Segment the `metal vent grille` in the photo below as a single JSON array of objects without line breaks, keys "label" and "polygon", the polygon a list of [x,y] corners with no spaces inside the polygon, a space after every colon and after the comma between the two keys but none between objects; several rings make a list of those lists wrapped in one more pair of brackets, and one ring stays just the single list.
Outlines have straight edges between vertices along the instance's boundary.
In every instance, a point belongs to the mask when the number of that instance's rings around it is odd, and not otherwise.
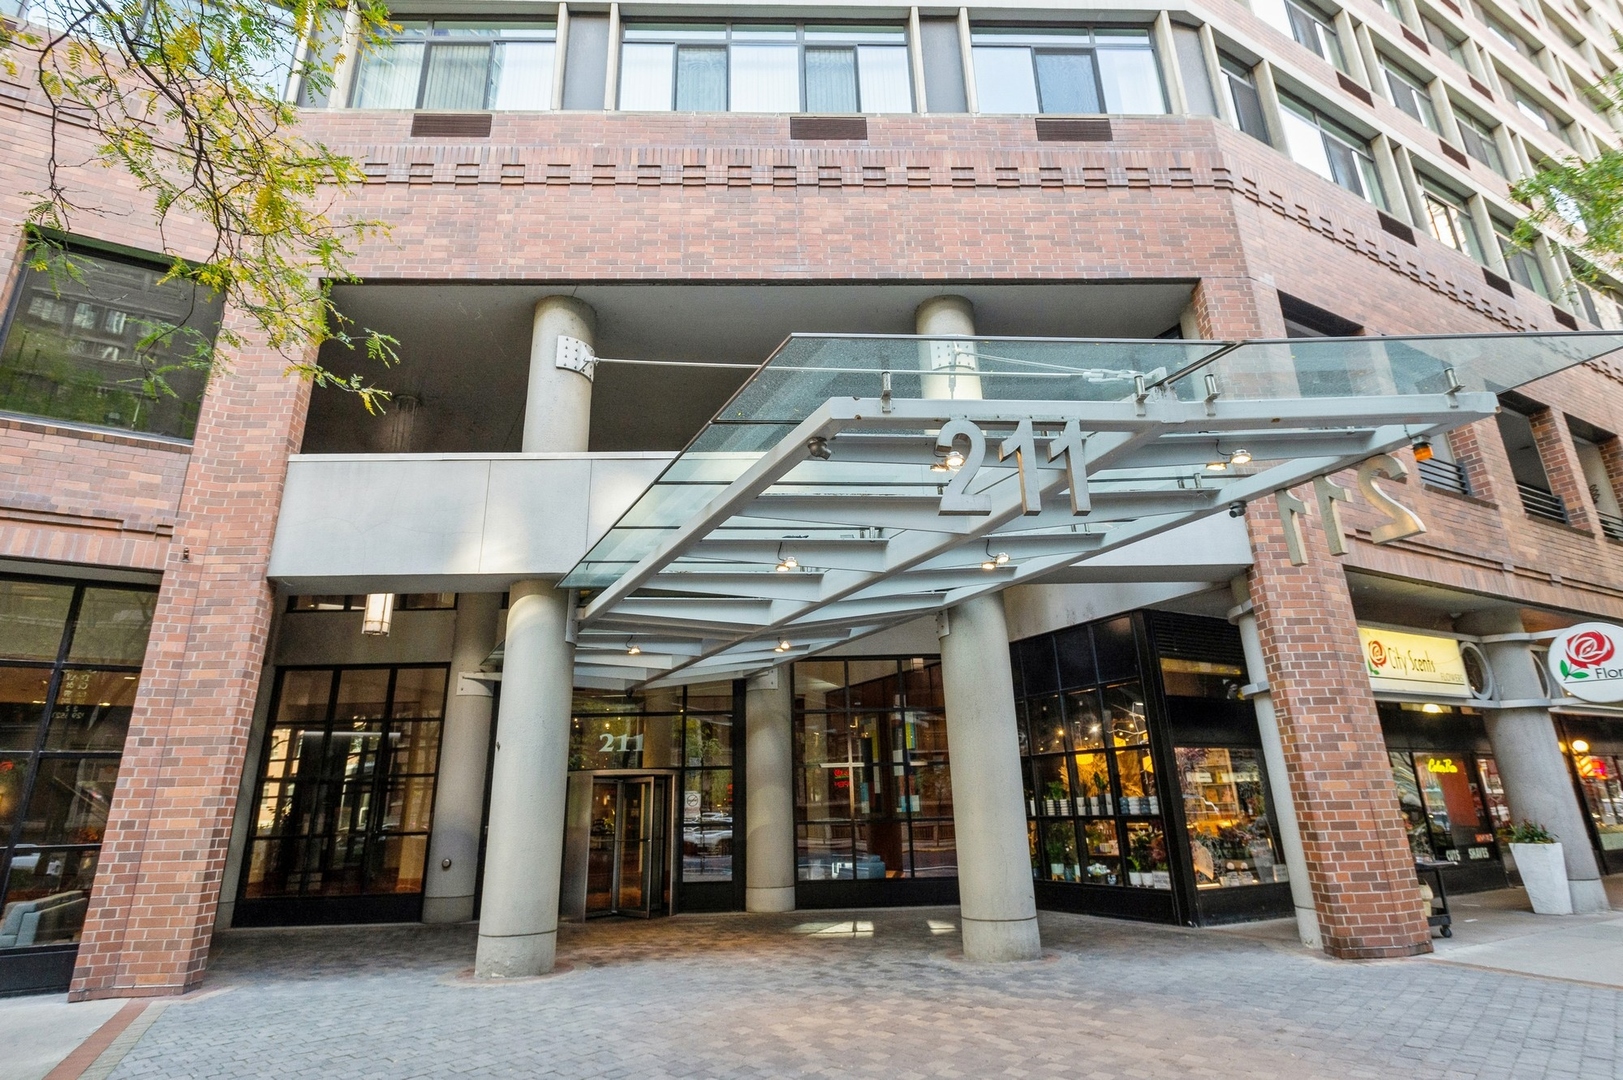
[{"label": "metal vent grille", "polygon": [[1474,90],[1491,101],[1494,97],[1492,91],[1483,83],[1473,76],[1468,76],[1468,81]]},{"label": "metal vent grille", "polygon": [[1153,611],[1147,613],[1158,656],[1168,658],[1245,666],[1243,647],[1238,629],[1223,620]]},{"label": "metal vent grille", "polygon": [[1344,74],[1337,72],[1338,83],[1342,89],[1367,105],[1373,105],[1373,97],[1369,91]]},{"label": "metal vent grille", "polygon": [[446,113],[418,113],[413,116],[410,136],[415,138],[440,137],[487,138],[491,134],[492,116],[487,113],[464,114]]},{"label": "metal vent grille", "polygon": [[1470,161],[1466,154],[1445,141],[1439,140],[1439,146],[1444,155],[1463,168],[1470,168]]},{"label": "metal vent grille", "polygon": [[1383,211],[1378,211],[1378,216],[1381,228],[1389,234],[1411,245],[1415,245],[1415,235],[1412,228]]},{"label": "metal vent grille", "polygon": [[1558,323],[1570,330],[1578,330],[1578,323],[1574,316],[1558,308],[1552,307],[1552,315]]},{"label": "metal vent grille", "polygon": [[1107,119],[1047,119],[1039,118],[1035,120],[1036,140],[1043,142],[1108,142],[1113,140],[1111,122]]},{"label": "metal vent grille", "polygon": [[1487,285],[1507,295],[1514,295],[1510,281],[1483,267],[1483,276]]},{"label": "metal vent grille", "polygon": [[1430,48],[1426,39],[1420,36],[1407,26],[1402,26],[1402,31],[1403,35],[1408,42],[1417,48],[1424,54],[1429,54]]},{"label": "metal vent grille", "polygon": [[795,116],[790,118],[790,138],[794,140],[843,140],[866,141],[868,137],[867,118],[862,116]]}]

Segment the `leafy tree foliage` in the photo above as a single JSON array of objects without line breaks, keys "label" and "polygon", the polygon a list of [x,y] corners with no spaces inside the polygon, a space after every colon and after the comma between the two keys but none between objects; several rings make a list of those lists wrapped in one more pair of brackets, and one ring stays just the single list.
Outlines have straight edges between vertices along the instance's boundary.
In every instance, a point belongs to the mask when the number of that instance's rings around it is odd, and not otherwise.
[{"label": "leafy tree foliage", "polygon": [[[357,394],[371,412],[380,408],[389,395],[360,374],[339,375],[310,360],[310,346],[336,340],[386,364],[394,359],[392,339],[373,331],[355,329],[342,318],[331,300],[332,283],[355,280],[347,266],[361,240],[385,231],[382,223],[343,216],[336,203],[364,177],[357,162],[301,135],[297,110],[283,99],[291,85],[317,93],[329,89],[344,57],[310,47],[311,38],[346,25],[351,50],[379,47],[389,26],[386,7],[374,0],[28,0],[20,23],[0,22],[0,63],[14,76],[26,71],[48,101],[50,141],[42,191],[29,192],[30,262],[38,271],[77,277],[72,255],[61,241],[88,219],[117,211],[97,204],[75,177],[96,166],[126,173],[150,201],[170,279],[187,279],[205,294],[219,294],[235,314],[214,338],[177,326],[150,326],[144,341],[173,355],[176,336],[188,336],[182,366],[218,370],[251,338],[283,352],[290,373]],[[166,393],[169,364],[146,364],[147,388]],[[203,225],[205,251],[196,250],[196,224]]]}]

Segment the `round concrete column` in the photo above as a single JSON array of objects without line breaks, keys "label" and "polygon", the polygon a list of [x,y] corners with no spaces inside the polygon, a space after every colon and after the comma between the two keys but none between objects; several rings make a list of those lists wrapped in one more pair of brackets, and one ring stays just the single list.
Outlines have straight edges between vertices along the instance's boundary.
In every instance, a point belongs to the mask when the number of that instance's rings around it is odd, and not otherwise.
[{"label": "round concrete column", "polygon": [[[936,373],[922,377],[922,395],[928,399],[980,399],[982,394],[974,343],[970,341],[936,341],[920,344],[920,366],[922,370]],[[917,307],[915,315],[915,332],[919,335],[939,338],[954,337],[974,338],[975,332],[973,306],[967,298],[955,295],[943,295],[926,300]]]},{"label": "round concrete column", "polygon": [[556,295],[543,298],[535,305],[522,447],[525,452],[585,451],[588,447],[592,378],[570,368],[558,366],[560,337],[574,338],[589,347],[594,345],[595,313],[590,306],[571,297]]},{"label": "round concrete column", "polygon": [[475,973],[481,977],[516,977],[543,974],[553,967],[560,893],[574,651],[565,638],[568,616],[568,594],[541,580],[517,583],[511,588],[504,652],[504,671],[495,748],[484,880]]},{"label": "round concrete column", "polygon": [[464,687],[458,678],[462,672],[475,673],[494,647],[500,610],[500,595],[492,593],[464,593],[458,596],[450,675],[451,685],[446,706],[424,892],[423,922],[446,923],[469,921],[473,913],[492,709],[491,683],[478,681]]},{"label": "round concrete column", "polygon": [[1001,595],[972,598],[945,614],[940,642],[957,852],[963,947],[967,959],[985,961],[1032,960],[1041,955],[1028,841],[1006,620]]},{"label": "round concrete column", "polygon": [[751,679],[747,684],[745,704],[746,746],[746,878],[745,907],[751,912],[781,912],[795,909],[796,851],[794,827],[791,676],[787,667],[779,667]]},{"label": "round concrete column", "polygon": [[[1530,820],[1543,825],[1562,842],[1574,914],[1611,910],[1584,818],[1552,718],[1546,707],[1484,710],[1485,724],[1495,762],[1514,821]],[[1529,641],[1484,642],[1483,647],[1501,700],[1543,700],[1547,695]],[[1524,634],[1524,627],[1515,611],[1491,611],[1468,615],[1458,623],[1463,632],[1484,636]]]}]

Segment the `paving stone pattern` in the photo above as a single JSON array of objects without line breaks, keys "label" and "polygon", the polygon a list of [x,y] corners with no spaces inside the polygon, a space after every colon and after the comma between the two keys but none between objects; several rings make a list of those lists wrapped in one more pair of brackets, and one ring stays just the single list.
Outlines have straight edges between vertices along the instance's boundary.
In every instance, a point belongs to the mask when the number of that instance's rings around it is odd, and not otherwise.
[{"label": "paving stone pattern", "polygon": [[1043,913],[1046,959],[1024,965],[975,965],[957,959],[956,908],[766,915],[722,915],[564,927],[559,955],[573,969],[550,977],[493,985],[470,981],[474,934],[470,927],[343,928],[237,932],[219,935],[202,996],[169,1006],[112,1074],[114,1080],[139,1078],[686,1077],[1071,1077],[1096,1080],[1178,1077],[1315,1078],[1623,1078],[1623,991],[1452,966],[1424,959],[1343,963],[1249,937]]}]

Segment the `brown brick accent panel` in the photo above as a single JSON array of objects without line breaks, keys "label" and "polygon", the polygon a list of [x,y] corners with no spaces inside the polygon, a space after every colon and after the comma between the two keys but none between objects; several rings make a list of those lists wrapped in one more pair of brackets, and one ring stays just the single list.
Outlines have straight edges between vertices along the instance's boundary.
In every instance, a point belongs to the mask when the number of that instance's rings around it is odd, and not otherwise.
[{"label": "brown brick accent panel", "polygon": [[222,882],[231,828],[272,614],[274,593],[264,577],[289,455],[301,439],[309,386],[284,374],[286,359],[266,349],[249,350],[233,358],[230,372],[217,374],[205,399],[115,794],[70,995],[72,999],[181,993],[197,984],[204,969]]},{"label": "brown brick accent panel", "polygon": [[1531,423],[1537,449],[1550,482],[1552,492],[1564,500],[1571,526],[1586,531],[1594,531],[1595,525],[1586,484],[1564,416],[1552,409],[1545,409],[1532,416]]},{"label": "brown brick accent panel", "polygon": [[[1302,522],[1309,562],[1297,568],[1288,562],[1283,529],[1271,499],[1253,505],[1247,518],[1256,560],[1249,578],[1271,695],[1278,716],[1289,779],[1295,799],[1311,887],[1327,953],[1349,959],[1407,956],[1431,951],[1430,936],[1375,705],[1364,667],[1351,598],[1339,563],[1329,554],[1316,518]],[[1310,485],[1294,492],[1312,505]]]}]

